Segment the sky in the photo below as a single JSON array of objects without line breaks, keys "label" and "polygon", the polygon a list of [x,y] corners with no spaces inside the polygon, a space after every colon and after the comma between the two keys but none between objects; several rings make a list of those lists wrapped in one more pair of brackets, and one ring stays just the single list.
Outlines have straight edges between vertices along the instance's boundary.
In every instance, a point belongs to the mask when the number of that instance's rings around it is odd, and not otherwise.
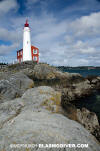
[{"label": "sky", "polygon": [[39,48],[40,54],[40,62],[49,63],[47,64],[58,66],[100,66],[100,0],[0,0],[0,62],[5,62],[12,63],[16,58],[16,51],[23,47],[23,30],[26,19],[28,19],[31,31],[31,44]]}]

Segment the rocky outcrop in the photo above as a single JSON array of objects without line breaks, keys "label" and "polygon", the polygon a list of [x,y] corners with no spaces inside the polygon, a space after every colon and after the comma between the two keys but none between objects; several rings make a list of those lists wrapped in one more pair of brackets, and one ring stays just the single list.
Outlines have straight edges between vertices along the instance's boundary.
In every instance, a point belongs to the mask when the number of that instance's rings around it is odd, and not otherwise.
[{"label": "rocky outcrop", "polygon": [[96,115],[94,112],[91,112],[85,108],[80,109],[82,110],[78,109],[77,110],[77,120],[88,130],[100,141],[100,128],[97,116]]},{"label": "rocky outcrop", "polygon": [[62,101],[61,103],[62,105],[65,111],[66,112],[63,112],[64,115],[71,119],[76,121],[80,123],[92,134],[100,141],[100,127],[97,116],[94,112],[91,112],[85,108],[79,109],[77,109],[74,105],[70,103],[62,104]]},{"label": "rocky outcrop", "polygon": [[[39,65],[35,65],[34,69],[27,68],[20,71],[23,73],[33,80],[34,80],[36,86],[45,85],[51,86],[57,89],[61,89],[62,90],[63,88],[74,89],[77,87],[77,91],[81,88],[82,89],[84,89],[83,84],[85,87],[86,91],[83,93],[87,92],[87,89],[91,90],[90,89],[91,86],[88,84],[90,84],[89,80],[87,80],[84,78],[79,74],[72,73],[74,74],[68,73],[64,73],[57,70],[57,69],[46,64],[37,64]],[[76,94],[77,93],[79,92],[76,92]]]},{"label": "rocky outcrop", "polygon": [[87,80],[85,80],[79,83],[73,83],[71,87],[66,88],[62,89],[62,104],[64,104],[70,102],[74,100],[74,101],[83,97],[85,97],[91,94],[92,92],[92,88],[89,81]]},{"label": "rocky outcrop", "polygon": [[89,80],[92,87],[92,88],[99,89],[100,89],[100,77],[98,76],[88,76],[87,79]]},{"label": "rocky outcrop", "polygon": [[99,124],[96,114],[93,112],[91,112],[85,108],[80,109],[82,110],[78,109],[77,110],[77,118],[79,122],[83,124],[85,128],[89,130],[91,132],[95,131],[93,130],[96,129],[97,126],[99,126]]},{"label": "rocky outcrop", "polygon": [[[42,115],[42,111],[46,113],[61,114],[71,119],[79,122],[82,124],[99,140],[100,135],[99,130],[100,132],[99,126],[95,124],[95,120],[98,121],[96,115],[92,113],[87,110],[81,110],[77,109],[74,105],[77,100],[81,102],[82,104],[83,98],[85,98],[91,94],[95,90],[100,88],[100,77],[90,77],[84,78],[79,74],[64,73],[57,70],[57,69],[46,64],[38,64],[36,65],[30,62],[25,62],[25,63],[7,66],[8,67],[3,70],[5,71],[0,72],[0,102],[2,102],[1,108],[0,108],[2,115],[0,119],[1,123],[1,127],[5,126],[8,122],[14,123],[12,119],[17,117],[18,116],[23,112],[23,113],[29,110],[33,112],[41,112]],[[35,86],[39,86],[42,85],[52,86],[51,87],[41,87],[32,89],[28,89]],[[17,99],[13,100],[11,99],[17,98],[19,99]],[[53,88],[57,91],[54,91],[52,88]],[[17,97],[21,97],[22,96],[20,99]],[[15,104],[15,108],[14,106],[13,104]],[[9,102],[6,101],[9,100]],[[63,106],[64,110],[62,108]],[[87,117],[89,116],[90,118]]]},{"label": "rocky outcrop", "polygon": [[[74,73],[76,74],[72,73],[74,74],[69,73],[65,72],[67,73],[64,73],[60,71],[57,70],[57,69],[46,64],[38,64],[37,66],[36,64],[32,73],[32,69],[31,72],[31,77],[32,75],[34,79],[43,80],[45,79],[46,80],[56,79],[61,80],[61,81],[66,79],[67,83],[70,79],[71,84],[72,83],[77,83],[85,80],[84,79],[80,74],[78,74]],[[28,72],[29,74],[29,71]]]},{"label": "rocky outcrop", "polygon": [[[6,102],[2,103],[0,107],[0,112],[1,122],[3,119],[3,122],[0,131],[0,150],[2,150],[11,151],[10,144],[88,144],[88,148],[59,148],[60,151],[64,151],[64,150],[68,151],[73,150],[77,151],[77,150],[81,151],[85,150],[90,151],[98,151],[100,146],[93,136],[81,125],[78,123],[69,119],[61,114],[60,112],[61,94],[60,92],[55,91],[52,88],[44,86],[45,87],[40,87],[29,89],[25,92],[21,98]],[[41,150],[41,151],[50,150],[55,151],[59,149],[57,148],[47,148],[49,149],[44,148],[40,149],[38,146],[32,149],[32,150],[36,151]],[[21,148],[22,151],[26,150],[24,149],[26,148]],[[4,122],[4,118],[5,116],[5,120]]]},{"label": "rocky outcrop", "polygon": [[55,78],[56,68],[50,67],[49,65],[45,64],[37,64],[39,65],[35,65],[33,74],[33,78],[37,79],[41,79],[41,80],[45,79],[49,80],[47,79],[54,79]]},{"label": "rocky outcrop", "polygon": [[3,77],[6,79],[1,80],[0,83],[0,100],[8,99],[6,100],[16,98],[21,96],[25,91],[26,90],[29,88],[30,88],[34,87],[34,83],[33,80],[29,79],[27,76],[22,73],[17,73],[13,74],[7,77]]}]

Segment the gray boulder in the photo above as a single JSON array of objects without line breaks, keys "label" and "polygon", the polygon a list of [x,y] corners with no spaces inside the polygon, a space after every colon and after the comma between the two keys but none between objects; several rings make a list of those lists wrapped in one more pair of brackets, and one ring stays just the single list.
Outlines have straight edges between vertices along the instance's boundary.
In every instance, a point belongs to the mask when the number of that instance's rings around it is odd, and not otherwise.
[{"label": "gray boulder", "polygon": [[22,73],[16,73],[14,74],[13,74],[0,81],[0,100],[4,100],[5,99],[9,100],[15,98],[20,97],[25,91],[26,90],[29,88],[30,88],[34,87],[34,83],[33,80],[29,79],[27,76]]},{"label": "gray boulder", "polygon": [[34,87],[34,83],[33,80],[29,79],[25,74],[19,72],[19,73],[12,74],[8,79],[8,80],[12,85],[16,85],[15,86],[23,91],[28,90],[26,89]]},{"label": "gray boulder", "polygon": [[[0,110],[2,110],[1,114],[0,116],[6,114],[10,115],[14,115],[13,117],[9,118],[7,117],[0,130],[0,150],[4,150],[11,151],[10,144],[37,144],[37,147],[36,147],[32,149],[27,149],[26,150],[39,151],[46,151],[44,150],[57,151],[58,149],[58,148],[39,148],[38,144],[88,144],[88,148],[59,148],[60,151],[99,151],[100,146],[93,136],[81,125],[78,123],[69,119],[56,110],[60,105],[61,100],[60,93],[49,87],[43,86],[45,87],[39,87],[30,89],[26,91],[23,95],[21,99],[16,99],[9,102],[4,102],[1,107]],[[25,148],[18,148],[17,151],[21,150],[22,151],[26,149]],[[51,109],[53,108],[54,110]],[[7,110],[7,114],[6,113]]]},{"label": "gray boulder", "polygon": [[1,80],[0,83],[0,102],[5,99],[9,100],[12,99],[16,98],[21,96],[22,92],[15,86],[12,84],[7,80]]}]

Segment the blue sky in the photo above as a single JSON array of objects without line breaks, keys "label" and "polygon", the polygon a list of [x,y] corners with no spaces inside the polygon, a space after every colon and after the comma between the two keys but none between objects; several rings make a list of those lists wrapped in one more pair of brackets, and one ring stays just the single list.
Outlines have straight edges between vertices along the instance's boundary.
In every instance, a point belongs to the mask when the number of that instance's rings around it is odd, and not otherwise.
[{"label": "blue sky", "polygon": [[31,30],[31,44],[39,48],[40,52],[40,62],[46,62],[52,65],[78,66],[89,65],[100,66],[100,0],[0,0],[0,61],[7,62],[11,62],[16,59],[16,51],[22,48],[23,44],[23,29],[25,21],[28,18]]}]

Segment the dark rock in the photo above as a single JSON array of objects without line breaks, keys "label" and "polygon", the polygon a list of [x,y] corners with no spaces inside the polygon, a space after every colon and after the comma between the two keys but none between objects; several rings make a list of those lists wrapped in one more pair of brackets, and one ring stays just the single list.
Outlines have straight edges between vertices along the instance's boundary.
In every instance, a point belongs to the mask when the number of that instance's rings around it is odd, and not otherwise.
[{"label": "dark rock", "polygon": [[97,116],[96,115],[94,112],[91,112],[85,108],[80,109],[82,110],[78,109],[77,110],[77,119],[85,128],[91,132],[91,134],[95,134],[94,135],[100,142],[100,127]]},{"label": "dark rock", "polygon": [[98,119],[95,113],[93,112],[91,112],[85,108],[80,109],[82,110],[78,109],[77,110],[77,118],[80,123],[84,125],[84,127],[90,131],[92,133],[93,133],[97,126],[98,128],[99,126],[99,124]]},{"label": "dark rock", "polygon": [[94,90],[95,89],[100,89],[100,77],[98,76],[88,76],[87,78],[90,82],[90,83]]},{"label": "dark rock", "polygon": [[63,104],[62,105],[64,109],[65,110],[64,115],[71,119],[76,121],[80,123],[92,134],[96,137],[99,142],[100,140],[100,127],[97,116],[96,115],[94,112],[91,112],[85,108],[80,109],[82,110],[76,108],[73,104],[69,103],[67,103],[65,104],[67,105]]},{"label": "dark rock", "polygon": [[92,92],[92,88],[88,80],[84,80],[83,82],[77,83],[72,84],[72,86],[68,88],[63,88],[62,91],[62,104],[68,103],[69,102],[74,101],[83,97],[85,97],[91,94]]}]

